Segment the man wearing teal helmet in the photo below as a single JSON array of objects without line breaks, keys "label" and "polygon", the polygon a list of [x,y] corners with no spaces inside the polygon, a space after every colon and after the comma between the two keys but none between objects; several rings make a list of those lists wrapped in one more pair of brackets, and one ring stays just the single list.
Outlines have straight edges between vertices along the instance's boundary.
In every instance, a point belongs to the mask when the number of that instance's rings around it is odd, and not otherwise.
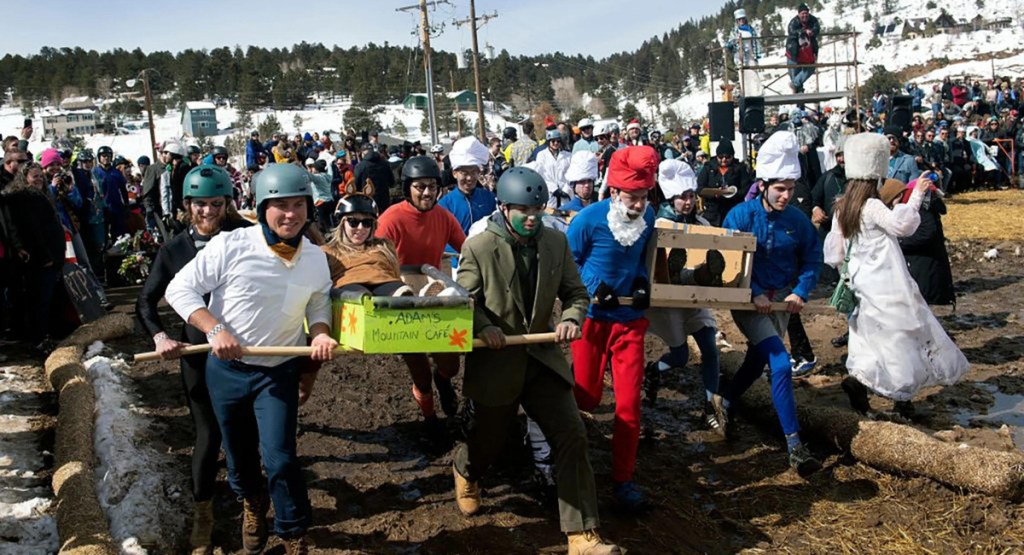
[{"label": "man wearing teal helmet", "polygon": [[[506,440],[505,431],[521,405],[553,445],[561,527],[569,538],[569,555],[619,555],[619,548],[602,540],[595,531],[599,524],[595,483],[587,452],[586,432],[573,396],[573,374],[559,346],[554,344],[506,347],[506,335],[550,332],[555,300],[561,300],[561,318],[553,330],[560,342],[576,340],[591,300],[580,278],[564,234],[543,228],[542,217],[550,194],[543,178],[532,169],[515,167],[504,172],[497,186],[500,209],[489,217],[486,230],[464,243],[457,280],[475,298],[474,335],[483,339],[490,349],[477,349],[467,355],[464,387],[469,421],[466,443],[457,450],[453,466],[457,505],[465,515],[475,514],[481,507],[479,480],[499,454]],[[548,286],[538,287],[541,277]]]},{"label": "man wearing teal helmet", "polygon": [[311,184],[307,172],[292,164],[274,164],[263,171],[255,181],[257,210],[260,225],[217,236],[170,281],[165,297],[178,314],[204,333],[213,350],[205,368],[211,402],[222,434],[231,488],[244,502],[242,543],[246,553],[261,553],[267,544],[268,491],[260,469],[260,454],[268,476],[270,495],[275,509],[274,532],[284,540],[287,554],[307,553],[306,532],[311,522],[311,507],[296,450],[297,417],[301,386],[298,361],[293,357],[243,357],[242,346],[306,346],[304,322],[308,323],[315,360],[329,360],[337,344],[330,336],[330,276],[325,254],[302,235],[314,217]]},{"label": "man wearing teal helmet", "polygon": [[182,383],[196,432],[192,457],[192,487],[194,510],[191,544],[195,555],[209,553],[212,548],[213,510],[213,497],[218,469],[221,435],[210,399],[205,377],[206,353],[181,357],[180,352],[185,345],[206,342],[203,332],[186,323],[177,339],[170,338],[159,314],[158,305],[173,277],[202,250],[215,235],[252,225],[238,216],[228,216],[227,205],[231,196],[230,177],[219,167],[201,166],[190,171],[184,180],[183,203],[189,223],[188,229],[163,245],[157,254],[149,275],[136,304],[136,313],[143,327],[154,341],[157,351],[165,360],[180,359]]}]

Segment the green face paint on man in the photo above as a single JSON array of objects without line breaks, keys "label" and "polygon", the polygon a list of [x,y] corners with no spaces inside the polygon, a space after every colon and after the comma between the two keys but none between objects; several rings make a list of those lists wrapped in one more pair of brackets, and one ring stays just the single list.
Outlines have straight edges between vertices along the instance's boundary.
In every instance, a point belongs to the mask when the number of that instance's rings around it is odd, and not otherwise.
[{"label": "green face paint on man", "polygon": [[525,210],[520,207],[509,207],[507,215],[510,224],[513,230],[520,236],[528,238],[535,236],[543,225],[540,211],[535,207]]}]

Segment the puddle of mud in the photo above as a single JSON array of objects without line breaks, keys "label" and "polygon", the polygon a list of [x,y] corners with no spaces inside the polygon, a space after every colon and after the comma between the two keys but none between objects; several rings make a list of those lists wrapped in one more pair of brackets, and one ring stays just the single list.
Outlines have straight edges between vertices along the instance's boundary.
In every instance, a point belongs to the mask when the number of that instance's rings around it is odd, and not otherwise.
[{"label": "puddle of mud", "polygon": [[1010,395],[1003,393],[997,385],[985,382],[974,382],[974,386],[988,392],[993,398],[993,402],[984,415],[968,410],[959,410],[953,414],[953,420],[963,428],[981,427],[992,428],[998,428],[1005,424],[1010,430],[1015,448],[1019,450],[1024,450],[1024,396],[1018,395]]}]

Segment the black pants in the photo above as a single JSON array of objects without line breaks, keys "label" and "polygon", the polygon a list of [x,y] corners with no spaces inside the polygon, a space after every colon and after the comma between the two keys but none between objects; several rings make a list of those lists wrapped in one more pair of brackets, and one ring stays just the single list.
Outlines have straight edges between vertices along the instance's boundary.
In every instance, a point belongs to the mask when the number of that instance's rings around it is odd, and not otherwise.
[{"label": "black pants", "polygon": [[[221,432],[212,405],[205,378],[206,354],[189,356],[181,358],[181,376],[187,403],[195,428],[195,438],[192,459],[192,487],[194,502],[200,502],[212,500],[218,471],[218,462],[222,439]],[[254,420],[252,426],[256,425]]]},{"label": "black pants", "polygon": [[334,211],[334,205],[329,202],[325,202],[316,207],[318,224],[321,231],[326,234],[331,232],[334,227],[333,217]]},{"label": "black pants", "polygon": [[790,354],[795,359],[802,358],[809,361],[814,359],[814,353],[809,339],[806,333],[799,313],[790,314],[787,330],[790,342]]},{"label": "black pants", "polygon": [[36,344],[44,340],[48,334],[51,320],[51,306],[57,286],[61,283],[60,267],[53,266],[42,268],[21,264],[18,276],[18,287],[9,293],[13,306],[13,318],[21,318],[19,330],[17,325],[12,322],[12,329],[18,330],[20,337],[31,343]]}]

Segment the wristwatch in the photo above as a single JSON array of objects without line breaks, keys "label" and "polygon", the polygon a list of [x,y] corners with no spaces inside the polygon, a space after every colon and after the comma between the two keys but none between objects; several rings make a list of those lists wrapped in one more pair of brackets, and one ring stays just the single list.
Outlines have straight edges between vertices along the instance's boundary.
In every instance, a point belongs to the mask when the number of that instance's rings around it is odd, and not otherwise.
[{"label": "wristwatch", "polygon": [[206,337],[208,341],[212,340],[218,334],[226,328],[222,323],[218,323],[208,332],[206,333]]}]

